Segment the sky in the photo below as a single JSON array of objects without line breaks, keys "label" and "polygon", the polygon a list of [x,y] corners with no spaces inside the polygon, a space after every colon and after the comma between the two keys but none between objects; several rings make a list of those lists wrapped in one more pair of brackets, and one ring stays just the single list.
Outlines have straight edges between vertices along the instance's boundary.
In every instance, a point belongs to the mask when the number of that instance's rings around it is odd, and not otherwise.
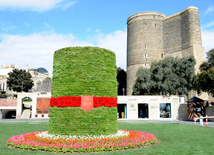
[{"label": "sky", "polygon": [[17,65],[24,69],[27,64],[31,68],[35,68],[44,67],[52,74],[53,56],[55,51],[65,47],[84,46],[94,46],[108,49],[116,53],[117,67],[124,69],[126,69],[127,28],[127,21],[128,17],[138,12],[153,11],[164,13],[167,17],[183,10],[190,6],[196,6],[199,10],[199,16],[202,38],[202,42],[206,53],[214,47],[214,0],[160,0],[105,0],[0,0],[0,67],[4,65]]}]

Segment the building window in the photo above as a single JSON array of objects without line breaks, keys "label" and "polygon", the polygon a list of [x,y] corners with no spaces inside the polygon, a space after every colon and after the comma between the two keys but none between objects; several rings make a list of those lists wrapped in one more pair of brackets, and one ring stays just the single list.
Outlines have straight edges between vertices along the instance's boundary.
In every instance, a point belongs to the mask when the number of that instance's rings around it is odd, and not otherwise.
[{"label": "building window", "polygon": [[155,23],[155,27],[156,29],[156,25]]},{"label": "building window", "polygon": [[161,54],[161,58],[163,58],[163,54]]},{"label": "building window", "polygon": [[155,15],[153,15],[154,20],[155,19]]},{"label": "building window", "polygon": [[149,118],[148,104],[149,103],[139,103],[138,106],[138,118]]},{"label": "building window", "polygon": [[144,58],[147,58],[147,54],[144,54]]},{"label": "building window", "polygon": [[169,103],[160,103],[160,118],[171,118],[171,104]]},{"label": "building window", "polygon": [[120,115],[118,117],[123,119],[124,117],[126,120],[127,116],[127,104],[117,104],[118,115]]}]

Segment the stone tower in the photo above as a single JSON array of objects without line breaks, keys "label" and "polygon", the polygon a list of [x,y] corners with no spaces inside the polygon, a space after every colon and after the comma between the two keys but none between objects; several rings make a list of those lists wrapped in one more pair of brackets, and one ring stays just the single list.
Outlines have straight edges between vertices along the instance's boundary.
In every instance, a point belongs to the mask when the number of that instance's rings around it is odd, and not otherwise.
[{"label": "stone tower", "polygon": [[206,60],[205,58],[205,54],[204,49],[202,45],[201,33],[199,19],[198,12],[198,8],[194,7],[188,7],[188,8],[178,13],[165,18],[163,21],[163,40],[164,56],[183,57],[187,56],[192,55],[195,57],[196,61],[195,69],[198,73],[200,64]]},{"label": "stone tower", "polygon": [[193,55],[196,60],[196,64],[195,68],[197,73],[199,66],[205,60],[205,56],[204,49],[202,46],[200,26],[199,22],[198,9],[195,7],[188,7],[188,8],[176,14],[166,17],[164,14],[156,12],[143,12],[135,14],[129,17],[127,21],[127,78],[127,95],[131,95],[133,90],[133,86],[135,82],[136,78],[136,73],[139,67],[150,67],[152,61],[158,61],[164,57],[170,56],[177,57],[184,57],[189,55]]},{"label": "stone tower", "polygon": [[135,82],[136,78],[136,73],[140,66],[141,67],[150,67],[151,62],[155,60],[159,60],[163,54],[163,26],[162,21],[165,17],[165,15],[161,13],[155,12],[141,12],[143,13],[138,13],[133,15],[128,18],[127,25],[128,34],[127,43],[127,95],[131,95],[132,92],[132,88]]}]

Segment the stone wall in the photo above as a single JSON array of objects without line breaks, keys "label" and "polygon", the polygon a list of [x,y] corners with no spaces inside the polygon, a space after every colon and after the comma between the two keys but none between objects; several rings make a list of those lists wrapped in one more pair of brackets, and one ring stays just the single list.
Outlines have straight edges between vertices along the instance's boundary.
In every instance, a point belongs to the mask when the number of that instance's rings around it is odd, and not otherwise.
[{"label": "stone wall", "polygon": [[174,16],[167,18],[164,20],[163,21],[163,43],[164,53],[164,57],[170,55],[172,53],[177,53],[173,56],[182,56],[180,52],[182,50],[181,45],[181,40],[182,42],[181,35],[181,16],[177,15],[179,16]]},{"label": "stone wall", "polygon": [[[214,116],[214,106],[207,106],[209,107],[205,107],[205,117],[206,115],[209,116]],[[214,118],[209,118],[208,121],[210,121],[214,122]]]},{"label": "stone wall", "polygon": [[178,116],[179,120],[186,120],[184,121],[188,120],[188,108],[187,104],[183,104],[185,103],[179,105],[178,113]]},{"label": "stone wall", "polygon": [[200,26],[198,13],[198,9],[195,7],[190,7],[178,13],[171,16],[167,17],[163,20],[163,40],[164,56],[183,57],[187,56],[192,55],[195,57],[196,61],[195,69],[198,73],[200,64],[205,61],[205,53],[202,44]]}]

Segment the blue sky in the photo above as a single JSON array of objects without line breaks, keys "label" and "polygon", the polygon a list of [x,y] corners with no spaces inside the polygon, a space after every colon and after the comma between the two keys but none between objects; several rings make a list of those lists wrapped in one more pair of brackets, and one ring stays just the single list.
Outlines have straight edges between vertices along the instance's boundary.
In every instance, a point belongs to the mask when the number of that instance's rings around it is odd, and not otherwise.
[{"label": "blue sky", "polygon": [[214,48],[214,0],[178,0],[174,1],[168,0],[148,0],[150,1],[142,0],[0,0],[0,66],[14,64],[24,68],[26,64],[31,68],[45,67],[51,74],[52,70],[53,58],[54,51],[65,47],[74,46],[96,46],[109,49],[116,53],[117,61],[117,66],[126,69],[126,49],[127,31],[126,26],[127,18],[133,14],[146,11],[155,11],[163,13],[167,16],[180,12],[190,6],[198,7],[202,36],[202,42],[206,52],[213,48]]}]

